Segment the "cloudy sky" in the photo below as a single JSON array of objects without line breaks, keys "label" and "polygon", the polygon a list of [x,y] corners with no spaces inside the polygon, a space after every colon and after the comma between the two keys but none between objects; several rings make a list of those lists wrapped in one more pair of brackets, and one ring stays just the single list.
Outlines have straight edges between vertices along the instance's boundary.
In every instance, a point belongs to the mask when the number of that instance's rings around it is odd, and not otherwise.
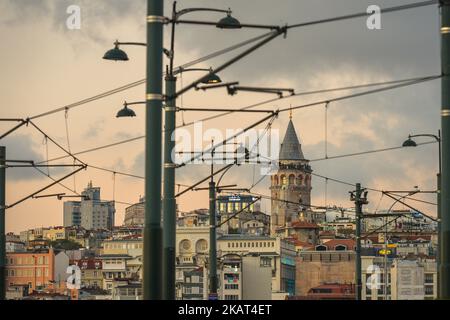
[{"label": "cloudy sky", "polygon": [[[144,78],[145,74],[145,51],[140,47],[126,47],[130,59],[129,63],[113,63],[100,59],[116,39],[123,41],[145,41],[145,0],[103,0],[0,0],[0,35],[2,42],[0,53],[0,95],[2,99],[1,118],[25,118],[72,103]],[[279,38],[219,74],[224,81],[239,81],[241,85],[294,88],[298,92],[440,74],[439,17],[437,5],[382,15],[382,30],[367,30],[365,18],[331,23],[290,30],[286,39]],[[338,155],[401,145],[409,133],[437,133],[439,128],[440,82],[437,80],[405,88],[333,103],[328,108],[328,156]],[[438,159],[436,143],[421,147],[311,163],[315,173],[377,189],[390,190],[409,190],[416,186],[423,190],[435,190]],[[178,8],[199,7],[231,8],[240,22],[283,25],[365,11],[370,4],[385,7],[415,2],[411,0],[314,0],[247,1],[229,0],[219,1],[183,0],[178,2]],[[132,119],[116,119],[115,114],[124,101],[141,101],[146,94],[143,85],[70,110],[67,115],[70,149],[76,152],[144,135],[144,106],[133,107],[139,117]],[[220,30],[212,27],[179,25],[177,29],[176,50],[176,66],[194,60],[207,54],[261,34],[261,30]],[[90,169],[63,183],[79,192],[91,181],[102,188],[103,199],[134,203],[143,193],[143,179],[116,176],[114,184],[113,174]],[[27,228],[62,224],[62,202],[52,199],[27,201],[7,211],[7,230],[16,232]],[[143,139],[128,144],[80,155],[80,159],[89,164],[140,175],[144,174]],[[8,159],[46,160],[64,154],[31,127],[23,127],[0,143],[7,146]],[[324,157],[324,106],[294,111],[293,120],[307,158],[316,159]],[[241,92],[232,97],[227,96],[225,90],[191,91],[176,102],[178,106],[197,107],[238,108],[271,98],[267,95]],[[33,169],[7,169],[7,203],[12,203],[52,181]],[[353,206],[347,197],[351,187],[329,181],[327,189],[322,179],[313,177],[313,205],[325,205],[325,188],[328,205]],[[64,111],[36,120],[36,124],[59,143],[68,148]],[[260,116],[239,114],[203,123],[205,128],[215,128],[221,130],[242,128],[255,122]],[[269,109],[284,108],[362,91],[356,90],[284,99],[261,107]],[[260,178],[258,168],[244,166],[230,171],[223,183],[248,187]],[[183,168],[177,172],[177,184],[192,184],[208,174],[208,167],[197,165]],[[203,192],[192,192],[178,200],[182,211],[208,206],[208,195]],[[74,4],[81,7],[81,30],[66,29],[67,7]],[[369,210],[388,208],[392,202],[371,191]],[[290,115],[284,112],[274,123],[273,128],[283,135]],[[240,50],[197,65],[206,68],[218,66]],[[178,125],[203,118],[211,114],[185,113],[183,120],[178,113]],[[196,13],[188,18],[212,21],[220,19],[222,15]],[[187,84],[199,76],[191,71],[178,80],[178,86]],[[269,194],[269,178],[254,188],[255,192]],[[118,204],[116,224],[122,223],[126,205]],[[425,212],[435,216],[435,207],[411,202]],[[61,186],[56,186],[45,193],[69,192]],[[49,169],[53,178],[66,174],[62,170]],[[165,15],[170,17],[171,1],[166,1]],[[419,195],[422,200],[435,201],[433,195]],[[262,208],[270,213],[270,204],[263,201]],[[0,124],[1,132],[13,125]],[[169,31],[167,27],[165,41],[168,48]],[[54,163],[67,163],[66,159]]]}]

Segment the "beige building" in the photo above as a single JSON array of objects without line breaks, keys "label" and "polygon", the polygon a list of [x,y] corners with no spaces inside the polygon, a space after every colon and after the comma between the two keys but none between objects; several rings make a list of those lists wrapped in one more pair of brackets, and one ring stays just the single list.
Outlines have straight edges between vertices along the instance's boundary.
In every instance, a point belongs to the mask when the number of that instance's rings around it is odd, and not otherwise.
[{"label": "beige building", "polygon": [[103,241],[103,246],[102,253],[103,255],[110,254],[126,254],[132,257],[142,256],[143,243],[142,239],[138,238],[136,239],[121,239],[107,240]]},{"label": "beige building", "polygon": [[101,258],[103,262],[103,288],[112,291],[114,285],[114,281],[118,279],[131,278],[137,280],[142,279],[142,265],[143,243],[142,239],[138,238],[132,239],[123,239],[107,240],[103,242],[103,246]]},{"label": "beige building", "polygon": [[243,285],[242,294],[243,300],[272,300],[272,290],[271,286],[272,272],[270,259],[266,257],[257,255],[248,255],[242,257],[242,279]]},{"label": "beige building", "polygon": [[318,243],[320,227],[316,224],[305,221],[300,220],[288,224],[275,230],[276,235],[285,238],[293,238],[302,242],[310,243],[314,245]]},{"label": "beige building", "polygon": [[80,268],[81,272],[81,288],[102,288],[103,284],[102,261],[101,259],[91,258],[85,258],[87,259],[82,259],[74,261],[71,261],[70,265],[76,265]]},{"label": "beige building", "polygon": [[330,247],[331,250],[317,251],[299,251],[296,266],[296,296],[306,296],[310,289],[326,283],[330,283],[349,284],[354,283],[355,275],[355,252],[351,250],[353,249],[347,250],[342,247],[340,251]]},{"label": "beige building", "polygon": [[[431,300],[437,298],[437,282],[436,261],[427,259],[419,259],[411,260],[401,259],[385,260],[384,257],[362,256],[362,280],[363,284],[362,297],[363,300]],[[387,284],[384,280],[387,279]]]},{"label": "beige building", "polygon": [[53,228],[43,229],[43,238],[52,241],[68,239],[69,237],[69,231],[67,228],[63,227],[51,227]]},{"label": "beige building", "polygon": [[130,206],[125,209],[125,212],[124,225],[128,226],[133,225],[144,225],[145,199],[142,197],[140,197],[139,202]]},{"label": "beige building", "polygon": [[209,226],[194,226],[192,227],[177,227],[176,238],[176,259],[178,265],[189,264],[200,266],[203,265],[206,257],[209,253]]}]

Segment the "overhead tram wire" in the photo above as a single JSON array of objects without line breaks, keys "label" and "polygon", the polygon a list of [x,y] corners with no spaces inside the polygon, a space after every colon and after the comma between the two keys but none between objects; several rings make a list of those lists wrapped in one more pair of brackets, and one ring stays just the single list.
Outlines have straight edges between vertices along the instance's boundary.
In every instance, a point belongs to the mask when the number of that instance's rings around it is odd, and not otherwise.
[{"label": "overhead tram wire", "polygon": [[[358,18],[367,17],[371,15],[371,13],[365,12],[358,13],[329,18],[312,21],[295,24],[286,26],[288,29],[292,29],[296,28],[309,26],[327,23],[340,21]],[[380,13],[385,13],[396,12],[416,8],[422,7],[439,4],[439,0],[431,0],[427,1],[418,2],[399,6],[392,7],[382,8]]]},{"label": "overhead tram wire", "polygon": [[[329,22],[342,20],[360,17],[369,15],[367,12],[362,14],[356,14],[327,19],[311,22],[302,23],[290,26],[290,27],[286,26],[285,28],[288,29],[311,25],[316,24]],[[403,10],[427,5],[436,4],[439,2],[437,1],[428,1],[395,7],[386,8],[381,11],[383,12],[390,12]],[[59,110],[55,110],[33,117],[33,119],[61,111]],[[58,144],[53,140],[51,141],[63,150],[67,152],[67,151]],[[78,161],[82,162],[72,154],[68,152],[73,158]],[[378,90],[373,90],[371,93],[383,91],[388,89]],[[32,123],[35,128],[40,131],[45,135],[37,126]],[[357,94],[350,97],[355,97],[360,96],[365,94]],[[67,111],[67,105],[62,109]],[[296,108],[305,107],[307,106],[299,106]],[[340,101],[335,99],[329,101]],[[94,100],[87,99],[89,102]],[[397,86],[398,87],[405,86],[403,85]],[[86,101],[82,104],[87,103]]]},{"label": "overhead tram wire", "polygon": [[[434,80],[442,77],[435,75],[433,76],[417,77],[408,79],[380,82],[362,85],[351,86],[305,92],[300,93],[289,96],[279,97],[266,100],[232,111],[224,112],[217,115],[207,117],[178,126],[177,128],[181,128],[193,125],[195,122],[200,121],[205,122],[219,118],[233,113],[239,111],[254,108],[262,105],[297,96],[336,91],[349,90],[353,89],[391,84],[401,84],[402,87],[428,81]],[[373,90],[351,95],[342,96],[334,99],[330,99],[295,107],[292,107],[293,110],[301,108],[319,106],[329,102],[338,101],[368,94],[372,94],[376,92],[389,90],[398,88],[400,86],[394,85],[388,87],[382,88],[375,91]],[[127,139],[93,148],[88,149],[78,152],[74,152],[73,155],[79,155],[97,151],[112,147],[137,141],[146,138],[142,135],[133,138]],[[65,155],[65,156],[56,157],[49,160],[49,162],[63,159],[70,156]],[[280,112],[285,112],[290,110],[290,108],[280,110]],[[38,164],[46,163],[43,161]]]},{"label": "overhead tram wire", "polygon": [[[81,196],[81,194],[75,190],[72,189],[61,182],[58,183],[58,185],[78,196]],[[47,174],[43,171],[37,167],[32,167],[35,169],[39,172],[53,181],[56,182],[57,180],[52,177],[53,176]],[[126,205],[134,205],[131,203],[114,200],[115,203]],[[108,201],[107,199],[106,201]]]},{"label": "overhead tram wire", "polygon": [[[40,118],[60,112],[67,111],[74,108],[81,106],[94,101],[102,99],[107,97],[136,87],[142,85],[146,83],[146,79],[142,79],[137,81],[126,84],[122,86],[99,94],[79,101],[65,106],[61,107],[39,114],[38,114],[28,118],[32,120]],[[206,61],[227,53],[245,46],[267,36],[272,33],[265,33],[224,49],[214,52],[205,56],[184,64],[176,68],[175,70],[181,70]]]},{"label": "overhead tram wire", "polygon": [[[93,101],[98,100],[117,93],[128,90],[145,83],[147,79],[142,79],[108,91],[63,107],[39,114],[29,118],[31,120],[39,118],[59,112],[80,106]],[[253,42],[255,42],[271,34],[272,31],[267,33],[250,39],[225,49],[214,52],[203,57],[187,63],[177,68],[177,69],[189,67],[196,64],[209,60],[218,56],[224,54],[242,47]],[[360,13],[352,14],[306,22],[304,22],[286,26],[287,30],[292,29],[327,23],[364,17],[370,16],[370,13],[364,12]],[[438,4],[439,0],[429,0],[405,5],[381,9],[381,13],[386,13],[399,11]]]},{"label": "overhead tram wire", "polygon": [[[330,181],[352,187],[356,187],[356,183],[353,183],[349,182],[339,179],[333,178],[316,173],[312,172],[311,175],[325,180]],[[406,197],[403,199],[407,199],[409,200],[423,203],[436,206],[438,204],[424,200],[414,198],[410,197]],[[366,189],[372,191],[383,194],[383,190],[367,187],[366,188]],[[265,176],[259,180],[258,184],[259,183],[263,180],[264,180]],[[263,156],[261,156],[267,160],[271,159]],[[392,193],[392,194],[396,196],[400,196],[400,195]],[[372,152],[367,152],[370,153]]]},{"label": "overhead tram wire", "polygon": [[[390,147],[392,148],[387,148],[356,153],[353,153],[345,155],[333,156],[326,159],[322,159],[310,160],[315,161],[327,160],[337,158],[342,158],[346,157],[357,156],[365,154],[369,154],[377,152],[383,152],[391,150],[400,149],[405,149],[402,147]],[[88,164],[86,164],[88,167],[98,170],[111,173],[115,173],[119,175],[140,179],[145,179],[145,177],[143,176],[136,175],[102,167]],[[341,180],[323,176],[316,173],[312,173],[312,175],[320,178],[325,179],[332,181],[336,183],[344,184],[348,186],[355,186],[355,184]],[[423,200],[412,198],[407,197],[406,199],[410,200],[424,203],[432,205],[437,205],[434,203]],[[252,185],[249,190],[253,189],[257,185],[263,181],[268,175],[265,175]],[[372,188],[368,188],[369,190],[382,193],[382,190]],[[437,142],[427,142],[423,143],[418,143],[417,146],[429,144]],[[179,186],[188,187],[183,185]]]},{"label": "overhead tram wire", "polygon": [[[401,146],[397,146],[395,147],[391,147],[366,151],[352,153],[340,155],[324,157],[322,158],[318,158],[310,160],[310,162],[316,162],[330,160],[344,158],[363,155],[375,153],[391,151],[396,150],[405,149],[405,147]],[[435,140],[421,143],[417,143],[417,146],[421,145],[425,145],[434,144],[438,142]]]},{"label": "overhead tram wire", "polygon": [[335,98],[327,99],[316,102],[290,107],[285,108],[279,110],[280,113],[285,112],[294,111],[300,109],[306,108],[323,105],[328,103],[341,101],[345,100],[364,96],[391,90],[409,86],[417,84],[442,78],[442,75],[434,75],[436,76],[431,76],[408,81],[390,86],[385,87],[352,94]]},{"label": "overhead tram wire", "polygon": [[[105,168],[93,165],[91,165],[83,161],[76,157],[76,154],[72,153],[68,150],[63,147],[59,144],[53,139],[45,132],[31,121],[30,122],[34,128],[42,134],[46,140],[49,140],[66,153],[68,154],[63,158],[70,157],[86,166],[86,169],[91,168],[98,170],[115,174],[129,177],[141,179],[145,179],[145,177],[119,171]],[[47,163],[53,160],[49,160],[47,161],[46,161],[35,163],[35,165],[39,165],[43,163]],[[46,176],[50,177],[50,175],[46,173]],[[71,191],[76,193],[76,191],[69,189]],[[36,168],[36,166],[32,167]],[[184,185],[179,185],[182,186]]]}]

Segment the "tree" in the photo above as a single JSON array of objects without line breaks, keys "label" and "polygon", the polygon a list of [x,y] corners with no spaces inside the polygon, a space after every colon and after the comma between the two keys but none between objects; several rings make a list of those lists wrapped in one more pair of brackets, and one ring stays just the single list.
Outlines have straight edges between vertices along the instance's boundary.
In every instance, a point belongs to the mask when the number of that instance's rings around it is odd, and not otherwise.
[{"label": "tree", "polygon": [[82,246],[78,243],[71,240],[65,239],[59,239],[61,240],[56,240],[51,242],[51,246],[55,249],[70,250],[76,250],[81,248]]}]

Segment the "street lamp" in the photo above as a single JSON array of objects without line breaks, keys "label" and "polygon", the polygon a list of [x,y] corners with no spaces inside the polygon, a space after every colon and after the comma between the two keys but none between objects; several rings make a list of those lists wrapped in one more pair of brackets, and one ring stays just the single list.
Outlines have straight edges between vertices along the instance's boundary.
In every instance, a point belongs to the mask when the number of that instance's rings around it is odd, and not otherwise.
[{"label": "street lamp", "polygon": [[441,249],[443,255],[445,250],[442,246],[442,242],[443,238],[441,234],[441,212],[442,208],[441,203],[441,184],[442,162],[442,154],[441,150],[442,144],[441,136],[441,132],[439,129],[438,135],[430,134],[423,134],[409,135],[407,141],[406,139],[402,145],[404,147],[417,147],[417,143],[411,138],[422,137],[430,137],[435,139],[438,143],[438,161],[439,165],[437,177],[437,215],[438,239],[436,259],[437,268],[438,286],[438,298],[440,298],[440,285],[441,287],[440,278],[440,264],[443,257],[441,254]]},{"label": "street lamp", "polygon": [[218,22],[216,26],[217,28],[226,29],[238,29],[242,28],[242,27],[239,21],[235,18],[231,16],[231,13],[230,8],[227,13],[227,16],[223,18]]},{"label": "street lamp", "polygon": [[121,50],[119,47],[120,44],[117,40],[114,44],[114,48],[106,52],[104,56],[103,55],[103,59],[107,60],[118,61],[127,61],[129,60],[128,56],[125,51]]},{"label": "street lamp", "polygon": [[136,117],[136,114],[132,109],[128,108],[128,105],[130,105],[126,102],[124,102],[124,106],[123,109],[119,110],[116,116],[117,118],[132,117]]},{"label": "street lamp", "polygon": [[[231,16],[232,12],[230,8],[228,10],[208,8],[189,8],[181,10],[178,13],[176,10],[176,0],[174,3],[173,17],[171,21],[173,23],[179,23],[179,19],[182,15],[193,12],[206,11],[224,13],[228,15],[217,22],[216,27],[222,29],[238,29],[242,28],[241,23],[235,18]],[[202,22],[197,22],[200,23]]]},{"label": "street lamp", "polygon": [[439,135],[429,134],[423,134],[409,135],[407,140],[404,141],[402,145],[404,147],[417,147],[417,143],[411,138],[422,137],[429,137],[433,138],[438,142],[439,148],[439,175],[441,172],[442,167],[441,162],[441,134],[439,129],[438,134]]},{"label": "street lamp", "polygon": [[[103,59],[113,61],[130,61],[126,52],[120,49],[120,46],[128,45],[129,46],[140,46],[147,47],[147,43],[141,42],[119,42],[117,39],[114,43],[114,48],[110,50],[109,50],[104,54]],[[162,50],[164,54],[168,57],[170,57],[170,51],[164,48]]]},{"label": "street lamp", "polygon": [[220,77],[215,73],[214,73],[212,68],[207,69],[205,68],[190,68],[186,69],[181,67],[175,72],[173,72],[173,76],[174,76],[181,73],[196,71],[207,71],[210,73],[206,77],[202,79],[201,83],[208,85],[209,84],[215,84],[222,83],[222,81]]}]

